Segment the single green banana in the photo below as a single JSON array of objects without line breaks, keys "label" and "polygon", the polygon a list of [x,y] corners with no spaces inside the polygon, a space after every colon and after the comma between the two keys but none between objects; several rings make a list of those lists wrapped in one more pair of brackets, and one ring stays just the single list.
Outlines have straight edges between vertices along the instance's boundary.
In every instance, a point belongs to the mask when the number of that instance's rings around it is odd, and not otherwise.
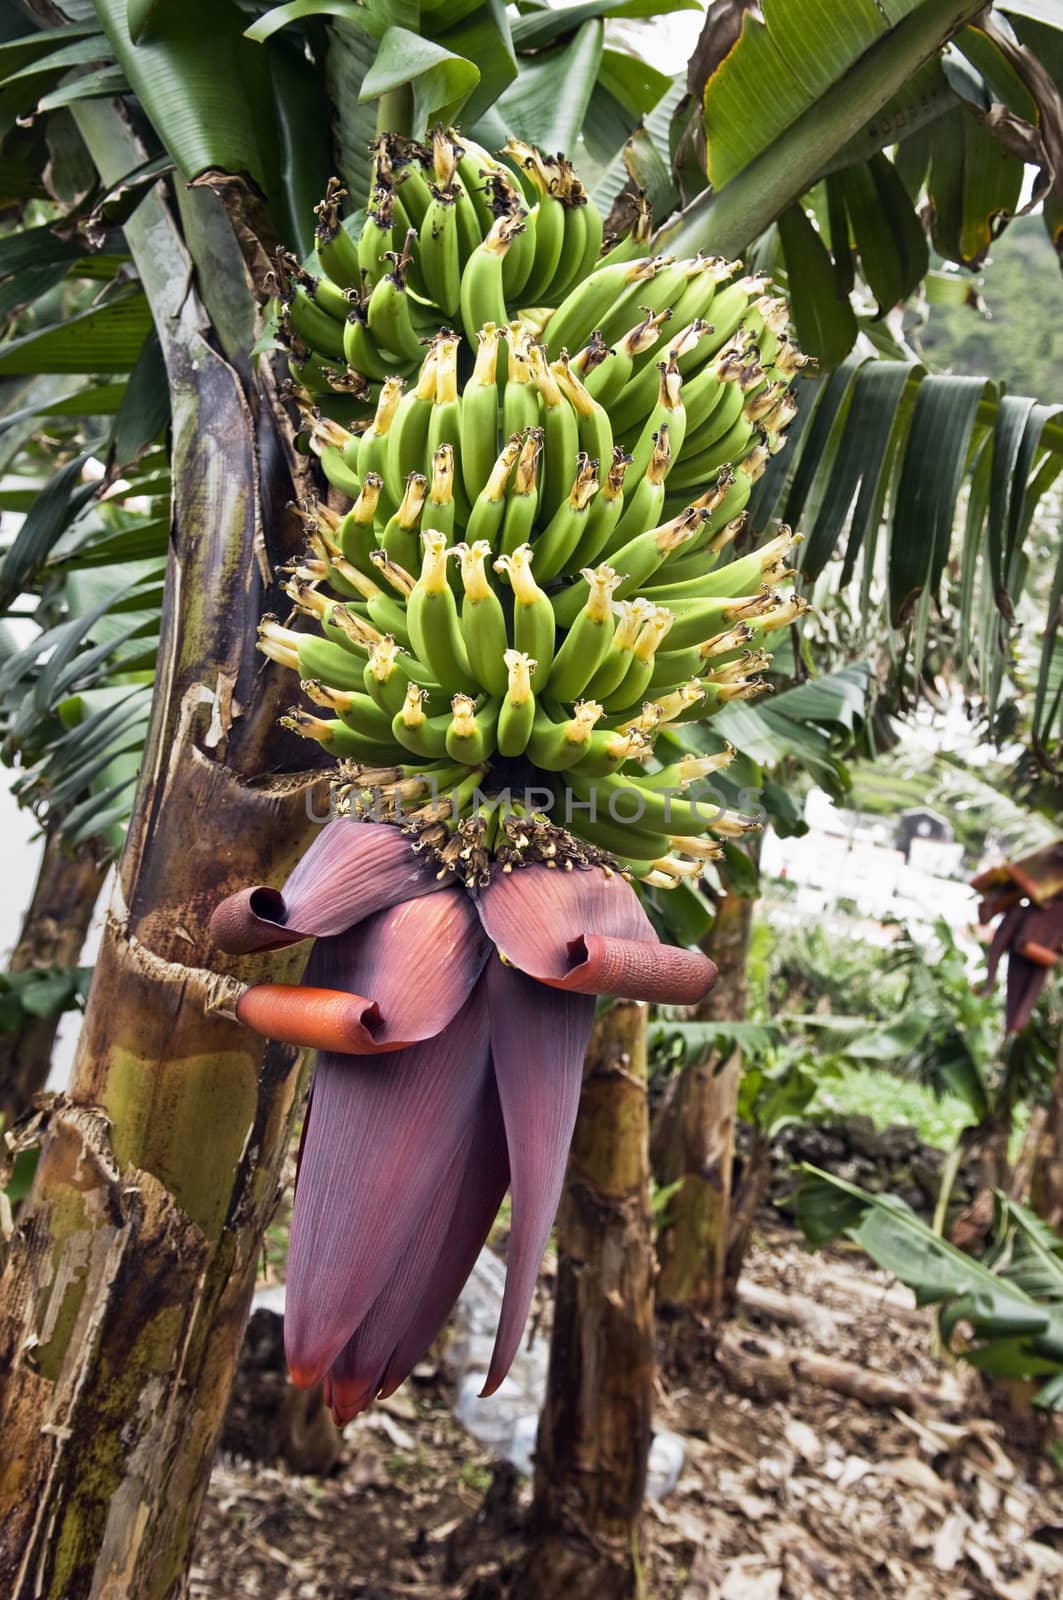
[{"label": "single green banana", "polygon": [[393,251],[394,239],[394,189],[389,185],[380,185],[374,191],[357,245],[360,271],[360,280],[363,293],[371,291],[387,270],[385,256]]},{"label": "single green banana", "polygon": [[666,421],[658,430],[652,452],[641,477],[635,482],[630,495],[624,498],[621,515],[617,518],[609,538],[602,548],[606,554],[613,548],[621,548],[640,531],[659,523],[665,498],[665,483],[671,464],[672,455],[669,428]]},{"label": "single green banana", "polygon": [[526,333],[517,323],[510,328],[506,382],[502,402],[502,437],[510,438],[515,434],[519,435],[540,424],[540,407],[538,390],[531,373],[529,340]]},{"label": "single green banana", "polygon": [[432,198],[420,227],[418,257],[429,296],[448,319],[455,316],[460,308],[462,273],[459,244],[456,200],[452,191],[434,185],[432,189]]},{"label": "single green banana", "polygon": [[631,474],[633,481],[638,482],[646,473],[651,459],[658,451],[660,429],[667,425],[669,449],[673,460],[678,460],[682,451],[686,429],[686,413],[682,395],[683,381],[679,371],[676,357],[673,353],[667,360],[659,364],[659,391],[657,401],[638,438],[631,448],[632,461]]},{"label": "single green banana", "polygon": [[324,200],[316,207],[315,252],[322,268],[332,281],[342,289],[361,288],[361,272],[357,245],[342,223],[340,212],[340,203],[347,193],[335,177],[329,179]]},{"label": "single green banana", "polygon": [[470,543],[485,542],[489,553],[498,546],[507,503],[506,494],[510,478],[524,444],[524,437],[515,433],[507,442],[499,454],[483,487],[473,504],[468,521],[466,536]]},{"label": "single green banana", "polygon": [[461,633],[457,604],[448,580],[446,566],[447,539],[442,532],[430,530],[421,533],[424,550],[421,572],[407,604],[407,624],[414,653],[427,664],[441,685],[452,693],[475,693],[476,686]]},{"label": "single green banana", "polygon": [[409,259],[408,255],[388,251],[385,256],[393,265],[378,280],[368,301],[367,316],[369,331],[380,347],[405,360],[420,365],[424,353],[420,336],[414,325],[406,285],[406,269]]},{"label": "single green banana", "polygon": [[580,449],[593,461],[597,462],[600,478],[604,479],[612,463],[614,442],[610,419],[605,409],[594,400],[572,370],[566,356],[562,356],[550,366],[559,386],[576,413]]},{"label": "single green banana", "polygon": [[576,285],[551,316],[546,328],[545,344],[550,360],[556,360],[564,350],[579,350],[596,328],[603,328],[613,315],[633,306],[648,281],[652,280],[657,270],[656,261],[643,258],[609,265],[601,264],[586,278]]},{"label": "single green banana", "polygon": [[501,554],[511,555],[520,547],[530,542],[539,506],[538,463],[543,446],[543,429],[530,429],[522,444],[505,508],[499,549]]},{"label": "single green banana", "polygon": [[460,281],[460,307],[463,326],[470,342],[474,341],[480,328],[489,321],[501,327],[508,320],[502,281],[503,262],[517,230],[524,225],[512,216],[504,215],[495,219],[491,228],[465,264]]},{"label": "single green banana", "polygon": [[419,568],[421,556],[420,523],[427,492],[427,480],[424,474],[411,472],[407,478],[402,499],[396,511],[385,526],[380,544],[387,557],[413,572]]},{"label": "single green banana", "polygon": [[387,462],[388,437],[404,392],[404,381],[398,377],[391,377],[384,381],[373,420],[368,429],[360,436],[357,455],[358,475],[363,481],[370,472],[380,477],[385,483],[383,499],[387,500],[385,474]]},{"label": "single green banana", "polygon": [[497,749],[497,733],[500,704],[499,699],[488,699],[478,710],[472,697],[458,693],[452,699],[452,719],[445,738],[446,752],[451,759],[467,766],[481,766]]},{"label": "single green banana", "polygon": [[436,392],[438,353],[434,344],[424,356],[416,381],[403,395],[388,434],[385,474],[389,497],[396,502],[401,498],[404,486],[411,472],[423,472],[429,457],[427,443],[429,423]]},{"label": "single green banana", "polygon": [[532,688],[537,692],[543,688],[549,679],[554,657],[555,621],[550,600],[537,583],[532,573],[533,551],[529,544],[518,547],[512,554],[502,554],[494,563],[495,570],[505,572],[514,594],[513,624],[513,641],[515,648],[531,657],[536,663],[532,678]]},{"label": "single green banana", "polygon": [[375,473],[368,473],[362,481],[361,488],[353,506],[340,523],[337,535],[339,547],[347,561],[367,576],[371,574],[370,554],[378,545],[373,529],[375,518],[383,487],[382,479]]},{"label": "single green banana", "polygon": [[495,466],[498,451],[499,409],[497,370],[501,332],[492,322],[478,329],[476,359],[472,375],[461,396],[461,462],[465,491],[470,503],[474,504],[487,482]]},{"label": "single green banana", "polygon": [[[610,556],[610,563],[623,575],[618,594],[619,600],[627,599],[641,589],[672,552],[693,538],[708,513],[694,508],[689,508],[670,521],[637,536]],[[554,597],[553,606],[558,622],[569,627],[587,600],[588,588],[585,580],[581,579]]]},{"label": "single green banana", "polygon": [[303,737],[315,740],[339,760],[355,760],[383,766],[402,754],[401,750],[393,740],[383,742],[369,738],[351,729],[341,719],[329,720],[317,718],[298,708],[292,708],[287,715],[280,719],[280,724]]},{"label": "single green banana", "polygon": [[664,607],[656,607],[652,615],[646,619],[634,644],[628,669],[614,691],[602,698],[606,713],[611,714],[640,704],[652,678],[654,661],[658,649],[672,627],[673,619],[670,610]]},{"label": "single green banana", "polygon": [[505,649],[502,660],[507,680],[498,720],[498,751],[503,757],[512,758],[522,755],[526,750],[536,716],[536,700],[531,684],[531,677],[536,665],[535,661],[524,652],[514,649]]},{"label": "single green banana", "polygon": [[557,651],[548,682],[550,693],[560,701],[570,701],[582,694],[604,660],[612,641],[614,632],[613,595],[622,578],[609,566],[604,564],[595,569],[585,568],[582,575],[587,582],[589,590],[587,601]]},{"label": "single green banana", "polygon": [[[578,569],[581,564],[592,564],[609,548],[624,509],[624,485],[631,458],[619,447],[614,447],[612,463],[600,493],[592,503],[581,543],[562,570],[567,575]],[[650,521],[655,522],[658,518],[652,517]]]},{"label": "single green banana", "polygon": [[432,474],[421,517],[422,531],[434,530],[441,534],[448,542],[453,535],[455,523],[455,468],[453,448],[445,442],[437,448],[432,457]]},{"label": "single green banana", "polygon": [[580,449],[579,421],[574,407],[563,391],[541,345],[532,345],[529,354],[532,374],[539,392],[543,416],[543,479],[540,489],[542,515],[551,517],[567,494],[575,470]]},{"label": "single green banana", "polygon": [[497,696],[505,693],[508,681],[507,669],[503,658],[508,646],[506,621],[501,601],[485,573],[485,562],[492,555],[493,547],[486,539],[470,543],[461,543],[452,550],[459,562],[464,593],[460,615],[461,631],[472,675],[490,695]]},{"label": "single green banana", "polygon": [[577,459],[577,473],[568,497],[557,510],[545,529],[533,543],[537,579],[547,582],[562,571],[572,554],[578,550],[586,529],[590,504],[600,488],[597,464],[581,453]]},{"label": "single green banana", "polygon": [[533,147],[515,139],[506,146],[506,151],[529,184],[536,197],[536,204],[530,214],[528,225],[534,236],[535,245],[532,265],[524,286],[525,304],[534,305],[545,299],[546,292],[556,276],[564,242],[565,214],[559,192],[563,182],[562,172],[557,162],[544,156]]},{"label": "single green banana", "polygon": [[560,772],[568,770],[587,757],[590,750],[590,742],[595,725],[602,715],[602,707],[593,701],[578,701],[573,708],[572,716],[558,721],[542,708],[537,710],[527,743],[529,757],[536,766],[548,771]]}]

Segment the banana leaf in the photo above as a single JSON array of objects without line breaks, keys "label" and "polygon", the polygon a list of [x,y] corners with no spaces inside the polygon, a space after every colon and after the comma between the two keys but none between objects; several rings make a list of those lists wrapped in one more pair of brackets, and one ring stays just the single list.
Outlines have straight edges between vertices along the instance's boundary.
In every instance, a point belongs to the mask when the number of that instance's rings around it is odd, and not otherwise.
[{"label": "banana leaf", "polygon": [[[797,1219],[810,1242],[818,1247],[843,1234],[862,1247],[875,1263],[912,1289],[919,1305],[937,1305],[941,1335],[957,1357],[992,1375],[1026,1380],[1046,1378],[1033,1402],[1045,1409],[1059,1409],[1063,1395],[1063,1242],[1027,1209],[998,1194],[992,1247],[984,1261],[975,1260],[946,1242],[894,1195],[873,1195],[833,1175],[805,1165],[797,1196]],[[969,1336],[955,1339],[961,1323],[969,1329]]]}]

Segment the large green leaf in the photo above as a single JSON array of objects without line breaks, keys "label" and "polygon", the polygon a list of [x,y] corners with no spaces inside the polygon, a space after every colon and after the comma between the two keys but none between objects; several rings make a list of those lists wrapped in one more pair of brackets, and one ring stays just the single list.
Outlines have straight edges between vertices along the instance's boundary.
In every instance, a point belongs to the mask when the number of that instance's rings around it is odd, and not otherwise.
[{"label": "large green leaf", "polygon": [[6,610],[25,587],[46,559],[62,533],[77,512],[95,493],[95,485],[83,483],[81,477],[85,456],[78,456],[58,470],[34,501],[10,548],[5,553],[0,571],[0,610]]},{"label": "large green leaf", "polygon": [[541,49],[566,35],[573,33],[587,21],[608,17],[628,19],[646,18],[680,10],[699,9],[699,0],[577,0],[576,5],[546,6],[528,10],[512,24],[512,36],[517,50]]},{"label": "large green leaf", "polygon": [[836,1176],[805,1166],[797,1197],[798,1220],[810,1241],[819,1246],[844,1233],[867,1252],[874,1262],[912,1289],[920,1305],[939,1305],[939,1326],[947,1344],[963,1324],[970,1331],[953,1346],[955,1355],[992,1375],[1028,1379],[1047,1377],[1054,1380],[1040,1388],[1035,1404],[1057,1408],[1063,1401],[1063,1242],[1027,1210],[999,1195],[992,1248],[985,1261],[976,1260],[943,1240],[894,1195],[872,1195]]},{"label": "large green leaf", "polygon": [[801,347],[823,367],[832,368],[842,361],[854,344],[857,332],[857,323],[848,295],[839,285],[830,256],[822,239],[802,206],[796,204],[787,208],[778,219],[779,236],[785,258],[792,315]]},{"label": "large green leaf", "polygon": [[434,121],[449,123],[456,119],[462,107],[479,82],[479,69],[473,62],[449,52],[441,46],[402,27],[391,27],[383,36],[372,64],[363,81],[359,97],[362,102],[376,100],[393,90],[410,86],[414,105],[412,133],[421,137]]},{"label": "large green leaf", "polygon": [[549,150],[574,151],[596,81],[603,48],[603,24],[596,19],[584,22],[570,42],[541,51],[522,64],[519,76],[498,100],[485,123],[493,143],[500,146],[510,136],[516,136]]},{"label": "large green leaf", "polygon": [[360,0],[289,0],[289,3],[272,7],[261,16],[245,32],[245,37],[255,42],[263,43],[285,27],[312,17],[324,16],[343,19],[358,25],[364,16],[365,8]]},{"label": "large green leaf", "polygon": [[0,375],[27,373],[113,373],[132,370],[152,323],[147,299],[141,293],[134,293],[79,313],[58,324],[41,328],[0,345]]},{"label": "large green leaf", "polygon": [[265,62],[260,50],[243,38],[243,19],[237,7],[208,0],[186,0],[167,8],[165,29],[154,29],[134,44],[129,31],[126,0],[95,0],[95,9],[116,56],[145,111],[186,181],[210,169],[249,175],[268,193],[274,129],[266,112]]},{"label": "large green leaf", "polygon": [[920,0],[761,0],[761,5],[744,13],[739,37],[714,70],[705,87],[704,112],[708,175],[717,190],[735,176],[849,71],[900,20],[918,7]]}]

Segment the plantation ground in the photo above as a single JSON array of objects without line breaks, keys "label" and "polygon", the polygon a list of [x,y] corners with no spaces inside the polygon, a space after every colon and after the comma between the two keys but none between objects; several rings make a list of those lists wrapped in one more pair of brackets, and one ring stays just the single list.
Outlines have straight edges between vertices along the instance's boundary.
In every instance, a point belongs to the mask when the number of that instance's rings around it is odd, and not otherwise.
[{"label": "plantation ground", "polygon": [[[931,1358],[931,1318],[851,1252],[809,1256],[790,1233],[761,1240],[748,1261],[743,1308],[714,1361],[702,1354],[662,1385],[658,1421],[686,1437],[687,1461],[676,1491],[649,1511],[647,1587],[652,1600],[811,1600],[826,1595],[863,1600],[1054,1600],[1063,1590],[1063,1479],[1052,1460],[1050,1439],[989,1398],[970,1375]],[[504,1563],[519,1547],[520,1510],[527,1493],[507,1468],[493,1474],[487,1456],[450,1418],[448,1385],[428,1367],[420,1380],[345,1431],[340,1459],[329,1477],[299,1477],[229,1457],[217,1462],[192,1574],[193,1600],[501,1600]],[[825,1360],[859,1387],[881,1373],[904,1388],[876,1405],[832,1392],[803,1375]]]}]

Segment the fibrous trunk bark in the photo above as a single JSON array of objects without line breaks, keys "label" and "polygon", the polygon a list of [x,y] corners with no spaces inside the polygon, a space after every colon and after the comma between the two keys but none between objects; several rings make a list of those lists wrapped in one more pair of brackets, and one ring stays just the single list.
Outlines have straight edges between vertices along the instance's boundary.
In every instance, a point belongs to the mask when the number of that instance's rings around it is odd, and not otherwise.
[{"label": "fibrous trunk bark", "polygon": [[[673,1314],[716,1320],[727,1314],[736,1276],[733,1253],[729,1269],[728,1255],[731,1232],[732,1189],[738,1090],[742,1073],[741,1054],[736,1048],[724,1057],[713,1050],[683,1070],[668,1117],[668,1136],[659,1164],[658,1179],[663,1185],[679,1184],[668,1205],[669,1224],[658,1234],[658,1303]],[[706,951],[720,971],[715,985],[694,1015],[700,1020],[738,1020],[745,1014],[747,994],[746,969],[754,901],[726,892],[719,901],[715,921],[703,944]]]},{"label": "fibrous trunk bark", "polygon": [[[274,730],[281,687],[255,654],[256,622],[268,604],[274,568],[296,541],[282,509],[293,494],[292,465],[268,384],[220,353],[241,341],[215,335],[196,291],[196,264],[158,188],[143,201],[125,228],[167,360],[173,412],[171,549],[152,722],[130,829],[118,875],[69,1092],[44,1106],[22,1139],[41,1145],[34,1185],[6,1252],[0,1289],[0,1435],[0,1592],[9,1600],[175,1600],[187,1592],[186,1566],[253,1285],[263,1229],[275,1202],[279,1170],[299,1100],[299,1060],[289,1048],[269,1047],[223,1015],[233,969],[209,945],[206,919],[215,900],[237,886],[284,874],[310,833],[306,803],[314,775],[267,776],[297,763]],[[96,100],[77,107],[78,123],[106,185],[142,163],[146,154],[115,104]],[[196,207],[233,285],[244,281],[241,259],[216,196],[200,190],[183,203]],[[294,976],[291,956],[257,967]]]},{"label": "fibrous trunk bark", "polygon": [[633,1600],[642,1593],[639,1522],[651,1436],[654,1373],[653,1262],[649,1192],[648,1118],[646,1092],[646,1005],[618,1001],[597,1022],[587,1057],[582,1098],[557,1227],[558,1279],[547,1393],[538,1434],[534,1499],[529,1528],[533,1542],[512,1583],[511,1600],[556,1600],[559,1595],[593,1595],[596,1600]]},{"label": "fibrous trunk bark", "polygon": [[[77,965],[106,871],[106,864],[90,846],[69,850],[63,845],[58,824],[52,822],[47,830],[36,882],[8,968],[13,973]],[[47,1082],[60,1014],[49,1017],[28,1017],[16,1032],[0,1036],[0,1124],[9,1127]]]}]

